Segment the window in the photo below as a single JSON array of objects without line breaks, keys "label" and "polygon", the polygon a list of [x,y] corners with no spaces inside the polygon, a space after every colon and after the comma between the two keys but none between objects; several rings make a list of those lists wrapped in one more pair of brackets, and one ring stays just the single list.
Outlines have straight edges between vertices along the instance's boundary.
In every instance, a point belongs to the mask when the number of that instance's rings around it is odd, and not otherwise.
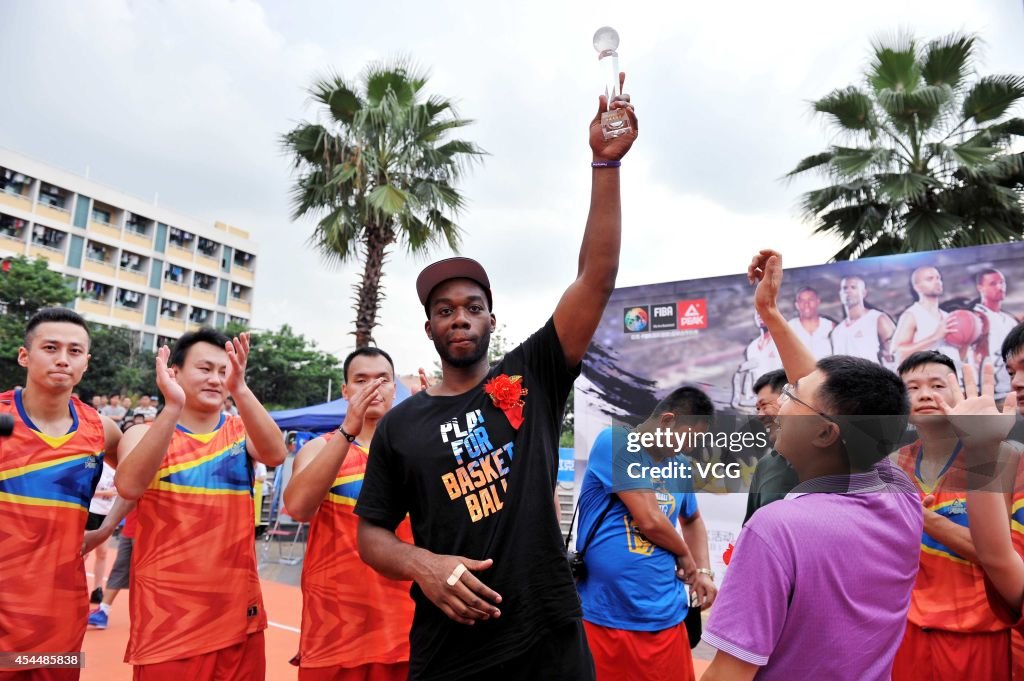
[{"label": "window", "polygon": [[174,318],[180,318],[180,312],[183,308],[182,304],[175,301],[163,300],[161,304],[161,315],[165,317]]},{"label": "window", "polygon": [[95,222],[110,226],[111,220],[111,212],[98,207],[94,207],[91,212],[91,219]]},{"label": "window", "polygon": [[132,233],[143,236],[148,236],[150,227],[152,225],[152,221],[144,217],[129,212],[126,222],[126,228]]},{"label": "window", "polygon": [[19,172],[6,168],[0,167],[0,191],[13,195],[23,197],[27,197],[32,179]]},{"label": "window", "polygon": [[238,250],[235,253],[234,264],[245,269],[251,269],[253,257],[252,254]]},{"label": "window", "polygon": [[238,300],[243,300],[242,292],[243,292],[242,286],[238,284],[233,284],[231,288],[231,298]]},{"label": "window", "polygon": [[142,294],[138,292],[125,289],[118,289],[117,300],[117,304],[122,307],[133,309],[140,309],[143,298]]},{"label": "window", "polygon": [[33,226],[33,232],[32,243],[39,246],[56,250],[60,250],[63,245],[63,241],[66,235],[64,232],[43,226],[38,224]]},{"label": "window", "polygon": [[120,268],[126,270],[138,273],[142,273],[143,256],[123,250],[120,257]]},{"label": "window", "polygon": [[0,235],[15,238],[22,238],[25,229],[28,225],[27,221],[7,215],[0,214]]},{"label": "window", "polygon": [[95,242],[88,242],[86,256],[88,260],[105,264],[108,262],[110,249],[103,245]]},{"label": "window", "polygon": [[66,207],[67,193],[64,189],[48,183],[42,182],[40,186],[39,202],[52,208],[64,211]]},{"label": "window", "polygon": [[86,299],[98,302],[105,302],[110,286],[103,284],[84,279],[82,279],[80,284],[79,289]]},{"label": "window", "polygon": [[212,311],[205,309],[196,307],[192,307],[190,315],[190,320],[194,323],[202,324],[206,323]]},{"label": "window", "polygon": [[194,275],[193,285],[198,289],[205,291],[210,291],[214,286],[216,279],[213,277],[200,272],[195,272]]},{"label": "window", "polygon": [[199,251],[204,255],[211,258],[216,257],[217,252],[220,247],[219,243],[203,237],[199,237],[197,244]]},{"label": "window", "polygon": [[182,267],[168,264],[163,277],[167,280],[180,285],[184,285],[186,272]]},{"label": "window", "polygon": [[169,240],[172,245],[188,250],[192,250],[191,245],[195,238],[195,235],[191,233],[174,227],[170,227],[169,232]]}]

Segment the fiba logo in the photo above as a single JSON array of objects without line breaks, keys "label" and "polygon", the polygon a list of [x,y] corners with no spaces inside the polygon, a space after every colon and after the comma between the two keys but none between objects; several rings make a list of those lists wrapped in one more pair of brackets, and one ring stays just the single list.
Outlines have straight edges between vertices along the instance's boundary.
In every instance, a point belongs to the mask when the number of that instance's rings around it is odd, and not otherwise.
[{"label": "fiba logo", "polygon": [[646,331],[649,326],[649,311],[647,306],[635,306],[624,309],[623,325],[625,333],[636,333]]}]

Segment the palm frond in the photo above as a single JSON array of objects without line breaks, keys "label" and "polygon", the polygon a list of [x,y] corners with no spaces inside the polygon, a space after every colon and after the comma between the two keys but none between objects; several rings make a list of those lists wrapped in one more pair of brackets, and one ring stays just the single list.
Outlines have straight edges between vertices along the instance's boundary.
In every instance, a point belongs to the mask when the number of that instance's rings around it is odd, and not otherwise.
[{"label": "palm frond", "polygon": [[966,95],[963,104],[962,111],[964,118],[972,119],[977,123],[981,123],[1002,117],[1010,108],[1024,97],[1024,76],[1012,75],[993,75],[980,78]]},{"label": "palm frond", "polygon": [[921,79],[921,69],[917,62],[915,39],[908,35],[898,35],[888,39],[886,45],[880,40],[875,42],[873,58],[869,67],[869,81],[875,91],[890,90],[897,92],[909,92],[916,89]]},{"label": "palm frond", "polygon": [[813,111],[831,116],[836,124],[845,130],[872,130],[875,126],[872,101],[864,92],[853,86],[835,90],[824,97],[812,103]]},{"label": "palm frond", "polygon": [[945,85],[955,90],[959,87],[970,72],[974,57],[977,38],[972,34],[954,33],[932,41],[926,46],[921,66],[922,77],[927,84],[934,86]]}]

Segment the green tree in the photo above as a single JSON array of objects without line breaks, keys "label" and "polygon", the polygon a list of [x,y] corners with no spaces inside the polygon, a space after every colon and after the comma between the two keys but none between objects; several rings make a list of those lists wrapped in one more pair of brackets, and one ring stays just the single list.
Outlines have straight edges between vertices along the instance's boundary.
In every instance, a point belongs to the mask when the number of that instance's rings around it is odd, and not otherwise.
[{"label": "green tree", "polygon": [[290,326],[284,325],[277,331],[254,332],[251,337],[251,347],[246,376],[247,383],[254,393],[269,410],[274,410],[304,407],[325,401],[329,384],[333,385],[333,396],[338,396],[343,381],[341,363],[338,358],[317,348],[315,342],[308,340],[301,334],[295,334]]},{"label": "green tree", "polygon": [[787,179],[812,171],[828,179],[829,185],[806,193],[801,198],[802,213],[816,225],[815,232],[835,234],[844,244],[833,260],[1005,242],[1020,239],[1024,230],[1024,154],[1010,150],[1024,135],[1024,119],[1008,116],[1024,95],[1024,75],[975,76],[978,59],[978,38],[957,32],[923,45],[906,35],[873,44],[873,56],[862,85],[837,89],[811,104],[815,113],[825,116],[839,141],[821,153],[802,159]]},{"label": "green tree", "polygon": [[91,340],[89,368],[84,375],[79,387],[83,397],[88,398],[95,394],[109,395],[115,393],[132,396],[157,394],[154,365],[155,353],[141,350],[140,334],[123,327],[111,327],[94,323],[90,324]]},{"label": "green tree", "polygon": [[392,246],[399,242],[411,253],[423,253],[441,242],[456,250],[461,233],[453,218],[465,204],[456,184],[469,164],[485,153],[470,141],[449,138],[449,133],[473,122],[459,117],[451,100],[423,94],[428,75],[402,60],[371,63],[354,84],[335,74],[316,81],[308,92],[320,108],[322,123],[302,123],[282,137],[283,148],[292,157],[298,177],[292,189],[293,219],[312,217],[318,219],[310,242],[329,262],[340,263],[363,257],[363,270],[354,298],[356,347],[370,345],[383,295],[382,285],[383,267]]},{"label": "green tree", "polygon": [[49,269],[46,259],[30,260],[22,255],[6,260],[0,274],[0,390],[24,383],[25,370],[17,364],[17,353],[23,341],[25,324],[32,315],[41,308],[66,305],[76,298],[76,294],[62,275]]}]

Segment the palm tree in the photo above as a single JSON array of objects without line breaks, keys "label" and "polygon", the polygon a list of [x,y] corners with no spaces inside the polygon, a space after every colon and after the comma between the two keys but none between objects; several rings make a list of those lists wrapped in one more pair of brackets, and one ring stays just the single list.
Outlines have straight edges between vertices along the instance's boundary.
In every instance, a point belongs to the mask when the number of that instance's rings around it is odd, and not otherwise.
[{"label": "palm tree", "polygon": [[422,253],[443,242],[456,251],[460,240],[460,229],[453,219],[466,201],[455,185],[469,164],[485,153],[472,142],[449,138],[449,131],[469,125],[473,121],[459,118],[451,100],[435,96],[425,97],[423,91],[429,75],[404,60],[371,63],[353,84],[334,74],[317,80],[307,92],[319,106],[322,122],[304,122],[282,136],[282,145],[294,161],[297,178],[292,188],[293,220],[307,215],[318,219],[309,242],[332,264],[365,257],[361,280],[354,288],[355,331],[357,348],[371,344],[383,293],[381,283],[384,265],[393,244],[401,244],[411,253]]},{"label": "palm tree", "polygon": [[841,88],[812,103],[813,111],[826,117],[841,144],[834,144],[826,151],[804,159],[785,177],[792,178],[811,170],[827,178],[830,185],[802,194],[800,207],[805,218],[815,224],[815,231],[839,236],[844,245],[833,257],[834,261],[868,256],[1006,242],[1020,239],[1024,230],[1024,153],[1012,146],[1024,136],[1024,119],[1007,115],[1024,96],[1024,77],[1015,75],[974,76],[978,54],[978,38],[957,32],[922,46],[906,35],[875,43],[864,85]]}]

